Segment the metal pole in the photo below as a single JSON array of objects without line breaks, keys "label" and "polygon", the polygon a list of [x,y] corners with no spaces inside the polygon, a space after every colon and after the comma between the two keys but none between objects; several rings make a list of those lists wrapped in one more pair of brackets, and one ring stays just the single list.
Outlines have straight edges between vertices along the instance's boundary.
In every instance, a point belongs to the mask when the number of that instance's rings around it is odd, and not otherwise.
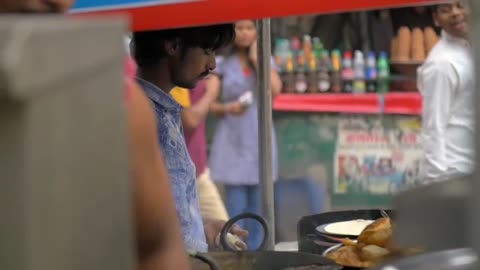
[{"label": "metal pole", "polygon": [[262,205],[262,214],[268,223],[270,234],[267,249],[273,250],[275,242],[275,236],[273,188],[272,163],[272,107],[270,85],[270,68],[271,44],[270,19],[260,19],[257,24],[258,68],[257,73],[258,103],[259,129],[259,161],[260,197]]}]

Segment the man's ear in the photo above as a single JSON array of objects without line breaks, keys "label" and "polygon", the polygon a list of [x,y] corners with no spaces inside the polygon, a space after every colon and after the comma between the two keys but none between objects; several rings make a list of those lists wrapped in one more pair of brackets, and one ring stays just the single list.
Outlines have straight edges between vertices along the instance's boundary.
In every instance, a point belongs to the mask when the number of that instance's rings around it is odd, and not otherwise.
[{"label": "man's ear", "polygon": [[166,40],[164,44],[167,55],[171,56],[177,53],[179,49],[178,41],[174,40]]}]

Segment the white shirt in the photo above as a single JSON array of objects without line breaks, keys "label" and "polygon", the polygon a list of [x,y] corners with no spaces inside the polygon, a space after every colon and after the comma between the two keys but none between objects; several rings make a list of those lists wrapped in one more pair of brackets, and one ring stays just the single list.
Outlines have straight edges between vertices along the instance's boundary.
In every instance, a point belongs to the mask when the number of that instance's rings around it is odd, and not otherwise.
[{"label": "white shirt", "polygon": [[422,127],[422,140],[424,151],[421,173],[422,181],[427,182],[443,180],[455,175],[470,173],[474,167],[474,105],[475,93],[473,55],[468,41],[450,35],[444,31],[441,39],[432,50],[424,64],[418,69],[418,86],[423,98]]}]

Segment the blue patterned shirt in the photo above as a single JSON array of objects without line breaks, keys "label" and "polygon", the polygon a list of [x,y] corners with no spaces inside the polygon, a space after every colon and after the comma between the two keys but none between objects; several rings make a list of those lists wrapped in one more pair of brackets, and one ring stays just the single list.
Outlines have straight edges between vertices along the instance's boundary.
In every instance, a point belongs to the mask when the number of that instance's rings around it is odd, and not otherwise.
[{"label": "blue patterned shirt", "polygon": [[195,167],[189,155],[186,145],[181,124],[181,118],[180,114],[182,107],[169,95],[153,84],[141,79],[137,78],[138,82],[152,103],[156,115],[158,136],[159,142],[168,171],[177,212],[181,226],[185,248],[189,251],[207,252],[208,248],[205,237],[202,219],[200,213],[198,199],[196,191],[196,180]]}]

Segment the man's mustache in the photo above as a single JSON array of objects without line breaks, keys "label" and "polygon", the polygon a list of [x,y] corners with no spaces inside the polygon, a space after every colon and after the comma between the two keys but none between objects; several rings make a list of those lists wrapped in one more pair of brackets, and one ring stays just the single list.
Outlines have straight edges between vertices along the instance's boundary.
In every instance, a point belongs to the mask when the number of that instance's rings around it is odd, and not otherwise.
[{"label": "man's mustache", "polygon": [[205,77],[209,75],[210,73],[210,71],[206,71],[204,72],[199,76],[201,77]]}]

